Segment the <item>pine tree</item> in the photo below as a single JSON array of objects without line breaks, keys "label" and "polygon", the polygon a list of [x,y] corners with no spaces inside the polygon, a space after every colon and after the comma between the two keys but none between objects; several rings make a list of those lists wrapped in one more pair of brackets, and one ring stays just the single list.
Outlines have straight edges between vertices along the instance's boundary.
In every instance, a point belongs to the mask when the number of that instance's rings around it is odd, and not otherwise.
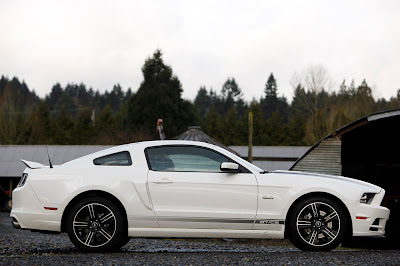
[{"label": "pine tree", "polygon": [[277,83],[273,73],[271,73],[265,85],[265,90],[264,88],[265,96],[266,97],[261,98],[260,103],[263,113],[264,118],[267,119],[271,118],[273,114],[275,111],[279,111],[283,116],[285,122],[287,121],[288,115],[288,106],[287,101],[285,97],[278,97],[277,92]]},{"label": "pine tree", "polygon": [[287,127],[285,123],[284,125],[284,119],[280,112],[277,109],[272,115],[266,122],[266,124],[265,145],[272,146],[288,145],[287,144]]},{"label": "pine tree", "polygon": [[240,122],[237,118],[237,113],[235,107],[232,107],[227,113],[223,125],[224,132],[223,137],[223,141],[224,145],[238,145],[243,144],[241,140],[240,131]]},{"label": "pine tree", "polygon": [[264,143],[263,140],[266,133],[266,126],[264,118],[263,120],[262,110],[260,104],[256,101],[255,100],[251,103],[249,111],[253,111],[253,145],[258,146],[266,145],[268,143]]},{"label": "pine tree", "polygon": [[29,119],[29,144],[53,144],[53,132],[52,123],[50,118],[50,114],[49,107],[45,101],[43,101]]},{"label": "pine tree", "polygon": [[238,112],[239,110],[238,116],[243,115],[245,111],[247,106],[245,104],[243,98],[242,90],[241,89],[234,78],[228,78],[226,82],[224,84],[221,90],[222,97],[220,98],[220,102],[216,101],[215,104],[220,104],[222,108],[217,108],[220,110],[220,114],[223,115],[227,114],[228,111],[234,107],[235,107]]},{"label": "pine tree", "polygon": [[75,144],[81,144],[79,145],[87,144],[85,145],[90,144],[93,142],[93,138],[95,134],[94,125],[92,119],[92,110],[86,107],[80,111],[76,122],[74,128],[74,140]]},{"label": "pine tree", "polygon": [[305,140],[305,125],[306,121],[304,117],[298,109],[296,112],[291,118],[288,124],[288,145],[293,146],[302,146],[307,145],[306,141]]},{"label": "pine tree", "polygon": [[164,127],[167,138],[171,138],[183,132],[194,120],[194,116],[190,102],[186,101],[181,98],[182,88],[181,84],[178,78],[174,76],[171,67],[165,65],[162,58],[162,54],[160,50],[156,50],[152,57],[147,59],[142,69],[144,79],[136,93],[129,100],[127,112],[127,124],[131,131],[140,130],[144,130],[148,132],[155,132],[157,119],[162,118],[164,121]]},{"label": "pine tree", "polygon": [[223,142],[224,136],[223,121],[221,115],[219,115],[214,106],[212,106],[206,116],[205,126],[204,128],[204,132],[213,138],[221,142]]},{"label": "pine tree", "polygon": [[68,145],[75,144],[73,136],[74,130],[74,122],[72,118],[67,112],[64,107],[63,105],[58,113],[58,116],[53,120],[54,122],[53,137],[53,143],[55,144],[64,145]]},{"label": "pine tree", "polygon": [[206,117],[206,115],[211,107],[212,101],[211,95],[208,94],[208,92],[204,86],[201,86],[195,98],[194,103],[195,106],[198,110],[202,119],[204,120]]},{"label": "pine tree", "polygon": [[277,86],[275,78],[273,75],[273,73],[271,73],[268,79],[264,90],[266,98],[270,98],[275,99],[277,98]]}]

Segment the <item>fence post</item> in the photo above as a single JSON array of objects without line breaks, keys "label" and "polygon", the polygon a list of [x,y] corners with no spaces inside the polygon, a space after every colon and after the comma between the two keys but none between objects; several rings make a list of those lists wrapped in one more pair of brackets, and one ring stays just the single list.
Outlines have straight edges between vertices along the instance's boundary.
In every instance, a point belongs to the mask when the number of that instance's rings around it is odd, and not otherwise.
[{"label": "fence post", "polygon": [[253,131],[253,114],[251,110],[249,113],[249,119],[248,117],[249,123],[249,131],[248,148],[248,161],[251,162],[252,162],[253,158],[252,153],[252,149]]}]

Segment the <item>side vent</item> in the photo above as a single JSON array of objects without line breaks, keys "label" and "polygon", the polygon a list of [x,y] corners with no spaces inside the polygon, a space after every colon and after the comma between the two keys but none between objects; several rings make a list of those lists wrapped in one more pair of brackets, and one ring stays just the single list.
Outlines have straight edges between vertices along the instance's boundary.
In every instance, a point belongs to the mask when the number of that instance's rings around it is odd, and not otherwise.
[{"label": "side vent", "polygon": [[27,173],[24,173],[21,178],[17,186],[18,187],[22,187],[26,182],[28,175]]}]

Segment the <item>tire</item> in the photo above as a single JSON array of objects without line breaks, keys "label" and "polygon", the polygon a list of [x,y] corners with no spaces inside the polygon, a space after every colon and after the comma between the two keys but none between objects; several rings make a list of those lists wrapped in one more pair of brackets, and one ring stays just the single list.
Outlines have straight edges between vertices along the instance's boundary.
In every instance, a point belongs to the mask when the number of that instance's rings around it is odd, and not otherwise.
[{"label": "tire", "polygon": [[93,197],[91,198],[84,199],[76,204],[71,210],[68,216],[67,225],[67,229],[68,235],[71,241],[80,251],[87,252],[108,252],[113,251],[121,247],[122,243],[126,241],[127,235],[123,216],[117,206],[110,201],[99,197]]},{"label": "tire", "polygon": [[327,251],[336,248],[343,240],[346,232],[347,224],[347,219],[343,208],[335,201],[329,198],[319,197],[312,197],[302,201],[296,205],[289,220],[290,239],[294,246],[305,251]]},{"label": "tire", "polygon": [[5,205],[4,206],[6,211],[10,212],[12,208],[12,199],[7,198],[5,202]]},{"label": "tire", "polygon": [[118,247],[119,248],[121,248],[127,244],[130,240],[130,238],[126,235],[121,241]]}]

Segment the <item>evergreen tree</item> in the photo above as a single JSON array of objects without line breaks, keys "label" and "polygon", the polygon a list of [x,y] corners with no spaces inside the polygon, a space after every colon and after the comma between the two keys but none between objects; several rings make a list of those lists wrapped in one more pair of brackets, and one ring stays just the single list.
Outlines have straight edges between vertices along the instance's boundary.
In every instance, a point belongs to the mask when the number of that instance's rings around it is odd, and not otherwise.
[{"label": "evergreen tree", "polygon": [[371,113],[374,111],[374,107],[375,101],[372,95],[372,91],[370,87],[368,85],[365,79],[364,79],[360,86],[358,87],[354,96],[354,102],[353,107],[356,107],[355,111],[353,108],[354,115],[356,117],[361,117]]},{"label": "evergreen tree", "polygon": [[195,98],[194,103],[195,106],[198,110],[202,119],[204,120],[206,118],[206,114],[207,114],[211,106],[212,100],[211,96],[208,93],[208,92],[204,86],[201,86]]},{"label": "evergreen tree", "polygon": [[0,95],[2,95],[6,86],[9,81],[8,78],[7,78],[2,75],[0,79]]},{"label": "evergreen tree", "polygon": [[181,98],[182,89],[181,84],[178,78],[174,76],[171,67],[165,65],[162,59],[162,54],[160,50],[156,50],[152,58],[147,59],[142,69],[144,80],[141,84],[137,92],[129,100],[127,112],[127,124],[131,130],[144,130],[148,132],[155,132],[157,119],[162,118],[164,121],[164,127],[167,139],[183,132],[194,120],[194,116],[190,102],[186,101]]},{"label": "evergreen tree", "polygon": [[18,134],[18,122],[16,119],[17,114],[17,110],[15,104],[15,100],[11,89],[7,84],[4,88],[0,100],[0,144],[15,144],[19,141]]},{"label": "evergreen tree", "polygon": [[287,121],[288,115],[288,106],[287,101],[285,97],[278,97],[277,92],[277,83],[273,74],[274,73],[271,73],[265,85],[265,90],[264,88],[265,96],[265,97],[260,99],[260,105],[262,109],[264,118],[267,119],[271,118],[273,114],[275,111],[279,111],[283,116],[285,122]]},{"label": "evergreen tree", "polygon": [[242,143],[240,133],[240,122],[237,118],[237,113],[235,107],[233,107],[227,112],[224,123],[223,130],[224,134],[223,135],[223,140],[222,142],[226,145],[241,145]]},{"label": "evergreen tree", "polygon": [[220,114],[225,115],[228,111],[234,107],[238,110],[240,110],[239,116],[240,115],[242,115],[246,108],[243,98],[243,95],[241,89],[234,78],[228,78],[226,82],[224,84],[221,90],[222,97],[221,98],[222,103],[220,103],[216,101],[215,104],[222,104],[220,110]]},{"label": "evergreen tree", "polygon": [[43,101],[29,119],[29,144],[53,144],[53,138],[52,140],[53,134],[52,123],[51,123],[49,107],[45,101]]},{"label": "evergreen tree", "polygon": [[287,145],[287,127],[285,123],[284,124],[284,119],[280,112],[277,109],[272,115],[266,122],[266,131],[264,143],[268,146],[274,146]]},{"label": "evergreen tree", "polygon": [[114,112],[115,112],[119,111],[124,100],[124,92],[122,91],[122,87],[118,84],[116,85],[114,85],[113,89],[109,95],[108,96],[107,103],[111,108]]},{"label": "evergreen tree", "polygon": [[92,118],[92,109],[91,111],[88,107],[82,109],[79,113],[77,120],[74,127],[74,140],[76,144],[80,144],[81,145],[86,144],[91,144],[93,141],[93,137],[95,132],[93,123]]},{"label": "evergreen tree", "polygon": [[121,140],[120,139],[120,125],[117,121],[115,117],[112,113],[112,109],[110,105],[107,105],[100,114],[97,120],[96,121],[95,126],[97,137],[97,143],[106,144],[119,144]]},{"label": "evergreen tree", "polygon": [[277,98],[277,86],[276,81],[273,75],[273,73],[271,73],[268,79],[264,90],[266,98]]},{"label": "evergreen tree", "polygon": [[204,132],[213,138],[221,142],[223,142],[224,134],[223,121],[221,115],[216,111],[215,106],[212,106],[206,116],[206,120],[204,130]]},{"label": "evergreen tree", "polygon": [[82,82],[77,88],[76,96],[73,97],[76,97],[78,101],[78,105],[82,107],[85,106],[90,107],[91,105],[91,101],[90,96],[87,90],[85,85]]},{"label": "evergreen tree", "polygon": [[53,109],[56,105],[60,99],[63,93],[63,89],[59,83],[56,83],[52,88],[50,94],[46,96],[46,101],[50,108]]},{"label": "evergreen tree", "polygon": [[[262,110],[260,104],[256,101],[254,100],[251,104],[249,109],[253,114],[253,145],[258,146],[266,145],[268,144],[264,142],[266,131],[266,126],[265,121],[263,117]],[[248,129],[247,126],[246,129]]]},{"label": "evergreen tree", "polygon": [[74,122],[72,118],[67,112],[64,107],[65,106],[62,106],[60,111],[55,119],[54,125],[53,136],[53,143],[55,144],[64,145],[68,145],[75,144],[74,138],[73,133],[74,135]]},{"label": "evergreen tree", "polygon": [[298,109],[296,112],[291,118],[288,124],[288,145],[293,146],[303,146],[307,145],[305,138],[305,125],[306,121],[304,117]]}]

